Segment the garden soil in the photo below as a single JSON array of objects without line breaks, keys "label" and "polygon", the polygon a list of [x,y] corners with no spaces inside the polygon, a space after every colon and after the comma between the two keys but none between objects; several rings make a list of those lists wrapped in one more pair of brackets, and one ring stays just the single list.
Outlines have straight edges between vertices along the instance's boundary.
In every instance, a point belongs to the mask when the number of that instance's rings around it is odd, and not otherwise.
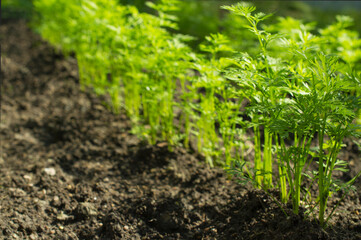
[{"label": "garden soil", "polygon": [[[73,57],[65,57],[28,28],[26,22],[17,20],[3,20],[0,28],[1,40],[1,110],[0,132],[1,142],[0,173],[0,239],[213,239],[361,239],[361,180],[356,181],[356,192],[351,193],[344,198],[327,228],[323,230],[312,217],[306,218],[303,212],[298,216],[292,215],[290,206],[284,206],[286,215],[268,195],[232,180],[219,168],[210,169],[198,155],[182,148],[170,152],[165,142],[151,146],[130,133],[130,123],[124,115],[112,114],[104,105],[105,97],[97,97],[90,91],[80,89],[76,61]],[[341,156],[351,164],[351,172],[340,175],[341,180],[349,180],[361,167],[361,154],[356,146],[349,139]],[[331,207],[337,203],[341,195],[336,195],[330,203]]]}]

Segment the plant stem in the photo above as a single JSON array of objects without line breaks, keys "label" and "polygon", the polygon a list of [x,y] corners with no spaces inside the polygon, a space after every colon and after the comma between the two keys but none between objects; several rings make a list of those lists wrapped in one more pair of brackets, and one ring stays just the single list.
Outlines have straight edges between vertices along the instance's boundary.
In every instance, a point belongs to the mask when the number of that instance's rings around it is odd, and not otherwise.
[{"label": "plant stem", "polygon": [[328,195],[328,191],[325,187],[325,180],[324,171],[323,160],[324,156],[323,149],[325,130],[326,124],[326,117],[324,113],[323,123],[319,132],[318,140],[319,142],[319,170],[318,168],[319,174],[319,200],[320,198],[319,204],[320,208],[319,209],[319,219],[321,226],[324,226],[324,216],[326,205]]},{"label": "plant stem", "polygon": [[[283,154],[281,154],[282,149],[281,151],[278,141],[278,135],[275,135],[275,139],[276,147],[277,151],[279,148],[279,154],[277,155],[278,161],[279,178],[280,190],[280,195],[282,203],[287,203],[288,199],[287,194],[287,189],[286,178],[287,174],[285,168],[283,156]],[[285,140],[281,139],[279,140],[283,141]]]},{"label": "plant stem", "polygon": [[254,128],[254,141],[255,147],[254,145],[255,152],[255,156],[254,160],[255,166],[254,165],[255,171],[255,180],[258,187],[260,188],[262,181],[261,170],[261,153],[260,134],[260,130],[258,125],[257,124]]},{"label": "plant stem", "polygon": [[263,162],[264,178],[263,182],[266,189],[268,189],[272,187],[272,135],[269,131],[268,128],[265,127],[264,132],[264,136],[265,140],[264,145],[264,157]]}]

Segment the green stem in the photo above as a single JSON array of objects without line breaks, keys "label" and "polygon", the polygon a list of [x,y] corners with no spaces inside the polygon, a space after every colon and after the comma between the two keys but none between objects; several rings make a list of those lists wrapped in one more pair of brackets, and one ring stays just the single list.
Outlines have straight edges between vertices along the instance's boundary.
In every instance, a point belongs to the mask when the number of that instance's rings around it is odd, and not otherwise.
[{"label": "green stem", "polygon": [[295,187],[293,197],[293,210],[295,214],[299,214],[300,198],[301,176],[302,172],[301,171],[302,165],[300,161],[301,161],[301,153],[299,153],[300,141],[300,140],[297,134],[295,134],[294,146],[295,144],[297,151],[297,152],[294,158],[294,175]]},{"label": "green stem", "polygon": [[259,126],[255,126],[254,129],[254,135],[255,133],[254,139],[255,157],[254,161],[255,165],[255,180],[258,187],[260,188],[262,180],[261,171],[261,152],[260,135],[260,131]]},{"label": "green stem", "polygon": [[[283,150],[279,148],[282,146],[279,146],[278,139],[278,135],[275,135],[275,137],[276,149],[279,150],[279,154],[277,154],[278,162],[279,177],[280,187],[280,195],[282,203],[284,203],[286,204],[288,200],[287,193],[286,176],[287,174],[285,168],[283,156],[282,151]],[[282,138],[281,141],[283,141]]]},{"label": "green stem", "polygon": [[324,156],[323,151],[323,147],[325,131],[326,123],[326,116],[324,116],[322,127],[319,133],[319,161],[319,170],[318,168],[319,174],[319,200],[320,198],[319,205],[319,219],[321,226],[324,226],[324,216],[326,205],[328,195],[328,191],[325,187],[325,180],[324,171],[323,160]]},{"label": "green stem", "polygon": [[264,145],[264,155],[263,164],[264,176],[264,180],[263,180],[265,188],[268,189],[272,187],[272,135],[265,126],[264,133],[265,140]]}]

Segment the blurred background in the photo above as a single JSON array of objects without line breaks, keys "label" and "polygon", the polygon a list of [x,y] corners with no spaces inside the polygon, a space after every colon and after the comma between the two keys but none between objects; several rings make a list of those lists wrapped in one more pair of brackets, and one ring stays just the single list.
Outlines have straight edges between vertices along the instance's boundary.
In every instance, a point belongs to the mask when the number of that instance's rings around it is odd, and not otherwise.
[{"label": "blurred background", "polygon": [[[179,33],[195,36],[195,40],[189,44],[196,46],[205,39],[203,38],[211,33],[222,32],[231,37],[232,40],[237,38],[237,36],[244,36],[243,24],[241,19],[230,14],[227,11],[220,9],[221,6],[234,4],[240,1],[232,0],[182,0],[180,6],[180,11],[173,13],[179,20]],[[326,26],[335,22],[337,15],[346,15],[351,16],[354,20],[354,24],[349,29],[361,32],[361,2],[357,1],[261,1],[253,0],[252,2],[257,8],[257,12],[274,13],[275,16],[266,22],[270,24],[276,22],[281,16],[290,16],[296,19],[300,19],[304,23],[317,22],[317,27],[321,28]],[[21,18],[30,19],[32,12],[32,5],[31,0],[2,0],[2,19],[15,18]],[[119,0],[119,4],[126,4],[135,5],[142,12],[153,12],[145,4],[146,0]]]}]

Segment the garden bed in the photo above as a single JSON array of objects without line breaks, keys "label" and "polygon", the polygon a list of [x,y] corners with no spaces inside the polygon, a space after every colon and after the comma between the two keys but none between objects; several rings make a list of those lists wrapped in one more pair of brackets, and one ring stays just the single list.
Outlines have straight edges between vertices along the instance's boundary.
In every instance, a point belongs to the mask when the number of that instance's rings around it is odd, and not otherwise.
[{"label": "garden bed", "polygon": [[[70,57],[66,58],[29,30],[24,21],[3,21],[0,30],[2,46],[1,69],[1,121],[0,126],[1,144],[0,173],[0,216],[0,239],[361,239],[361,180],[356,181],[356,192],[349,195],[343,200],[330,222],[330,227],[323,230],[316,221],[302,219],[302,213],[298,216],[292,215],[291,205],[287,210],[288,218],[265,192],[241,185],[229,179],[220,168],[210,169],[198,155],[180,148],[169,152],[166,143],[161,142],[152,147],[129,133],[130,123],[124,115],[113,115],[102,103],[106,99],[101,99],[89,91],[81,91],[79,87],[76,61]],[[356,145],[349,141],[342,154],[343,160],[349,161],[352,170],[340,177],[347,181],[361,169],[360,153]],[[339,200],[336,195],[328,204],[333,205]]]}]

